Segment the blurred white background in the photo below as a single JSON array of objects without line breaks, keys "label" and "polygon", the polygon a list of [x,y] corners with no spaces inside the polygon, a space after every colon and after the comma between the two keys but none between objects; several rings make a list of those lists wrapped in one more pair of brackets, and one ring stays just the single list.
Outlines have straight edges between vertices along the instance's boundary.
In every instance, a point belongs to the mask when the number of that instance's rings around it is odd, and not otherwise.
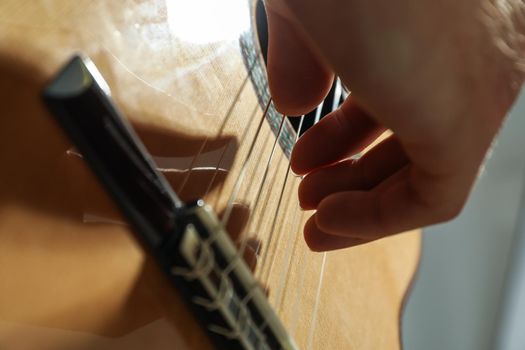
[{"label": "blurred white background", "polygon": [[483,174],[479,180],[462,215],[452,222],[429,228],[424,232],[421,266],[403,317],[403,337],[405,350],[483,350],[487,349],[506,350],[525,350],[525,208],[520,208],[525,200],[523,189],[525,176],[525,92],[521,97],[505,124]]}]

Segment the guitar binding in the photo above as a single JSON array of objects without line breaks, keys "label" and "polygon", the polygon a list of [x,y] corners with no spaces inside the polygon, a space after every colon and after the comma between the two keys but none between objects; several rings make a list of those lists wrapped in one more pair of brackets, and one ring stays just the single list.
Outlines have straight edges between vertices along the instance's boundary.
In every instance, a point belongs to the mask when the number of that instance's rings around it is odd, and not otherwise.
[{"label": "guitar binding", "polygon": [[265,294],[210,207],[201,200],[190,204],[183,203],[172,190],[164,177],[156,169],[151,157],[131,127],[111,100],[109,88],[91,60],[78,54],[70,60],[44,90],[43,99],[46,105],[130,223],[137,238],[145,248],[154,258],[166,277],[182,297],[217,349],[244,349],[248,350],[285,349],[298,349],[269,303]]}]

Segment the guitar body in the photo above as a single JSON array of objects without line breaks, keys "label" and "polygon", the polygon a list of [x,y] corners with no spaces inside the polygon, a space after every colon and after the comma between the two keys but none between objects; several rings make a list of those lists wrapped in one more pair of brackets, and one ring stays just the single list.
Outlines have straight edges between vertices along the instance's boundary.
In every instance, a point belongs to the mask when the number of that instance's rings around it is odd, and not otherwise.
[{"label": "guitar body", "polygon": [[[269,300],[300,349],[400,349],[400,312],[419,259],[420,233],[415,231],[359,247],[326,255],[310,252],[302,239],[302,226],[310,214],[298,210],[296,196],[299,178],[286,175],[288,162],[284,148],[277,147],[269,165],[260,205],[253,205],[276,138],[269,122],[263,122],[261,132],[256,132],[264,107],[265,85],[252,74],[264,65],[258,58],[253,16],[254,4],[246,1],[147,0],[123,1],[3,0],[0,4],[0,93],[1,99],[0,160],[0,348],[12,350],[119,349],[212,349],[210,342],[185,305],[137,243],[109,197],[41,102],[41,90],[70,56],[79,51],[91,57],[112,89],[112,97],[135,127],[159,167],[183,200],[203,198],[219,213],[225,209],[253,140],[257,140],[228,225],[231,234],[245,228],[270,253],[264,265],[260,258],[255,271],[269,291]],[[248,39],[243,44],[238,37],[244,30]],[[253,69],[253,57],[258,59]]]}]

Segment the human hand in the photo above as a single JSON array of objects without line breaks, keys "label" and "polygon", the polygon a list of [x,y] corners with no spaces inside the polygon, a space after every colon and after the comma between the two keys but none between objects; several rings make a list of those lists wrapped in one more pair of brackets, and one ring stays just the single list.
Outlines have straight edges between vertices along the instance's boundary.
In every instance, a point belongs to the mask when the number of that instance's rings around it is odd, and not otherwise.
[{"label": "human hand", "polygon": [[[516,0],[506,13],[495,5],[496,0],[401,0],[397,1],[375,0],[362,1],[354,0],[268,0],[267,5],[270,38],[268,68],[270,87],[277,109],[287,115],[302,115],[319,104],[329,90],[335,73],[353,93],[339,109],[327,116],[300,139],[292,154],[292,168],[296,174],[306,175],[300,186],[299,197],[303,209],[317,209],[305,226],[305,239],[310,248],[317,251],[333,250],[365,243],[404,231],[449,220],[460,213],[488,150],[521,86],[524,76],[519,72],[516,52],[524,53],[522,41],[516,39],[508,29],[523,30],[523,1]],[[394,132],[356,161],[349,158],[365,149],[388,129]]]}]

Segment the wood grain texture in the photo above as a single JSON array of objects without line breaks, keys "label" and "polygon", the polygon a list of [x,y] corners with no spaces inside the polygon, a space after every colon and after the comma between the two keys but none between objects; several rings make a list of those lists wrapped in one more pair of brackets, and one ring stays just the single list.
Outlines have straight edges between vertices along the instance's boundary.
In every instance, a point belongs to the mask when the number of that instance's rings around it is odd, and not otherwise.
[{"label": "wood grain texture", "polygon": [[[247,74],[237,39],[229,37],[205,43],[179,35],[173,11],[184,11],[184,7],[170,8],[162,0],[126,1],[36,1],[5,0],[0,3],[0,93],[2,97],[0,137],[0,303],[0,349],[207,349],[209,344],[185,307],[166,285],[156,269],[139,248],[125,225],[89,221],[95,217],[121,221],[118,213],[80,158],[68,152],[70,144],[41,105],[39,94],[44,84],[74,52],[82,51],[92,57],[112,88],[113,98],[135,125],[151,153],[158,158],[176,160],[180,168],[164,169],[164,173],[177,191],[186,177],[185,167],[200,150],[199,169],[193,171],[182,192],[184,200],[203,196],[219,213],[223,210],[254,136],[262,112],[251,83],[235,98]],[[316,325],[312,328],[312,318],[323,255],[309,251],[302,240],[301,227],[310,214],[298,210],[296,196],[298,178],[290,176],[286,184],[281,207],[276,209],[286,172],[287,159],[279,148],[271,163],[261,202],[248,221],[248,232],[262,241],[262,253],[269,251],[265,264],[259,259],[256,273],[269,287],[271,301],[301,348],[306,349],[311,339],[313,349],[398,349],[400,308],[419,258],[419,232],[408,233],[360,247],[327,254]],[[235,211],[238,215],[255,206],[254,201],[275,138],[265,122],[236,202],[245,204]],[[203,14],[190,10],[182,15],[201,23]],[[219,11],[216,26],[233,20]],[[208,168],[223,167],[218,173]],[[226,115],[231,108],[231,114],[223,126]],[[272,226],[273,240],[268,242]]]}]

